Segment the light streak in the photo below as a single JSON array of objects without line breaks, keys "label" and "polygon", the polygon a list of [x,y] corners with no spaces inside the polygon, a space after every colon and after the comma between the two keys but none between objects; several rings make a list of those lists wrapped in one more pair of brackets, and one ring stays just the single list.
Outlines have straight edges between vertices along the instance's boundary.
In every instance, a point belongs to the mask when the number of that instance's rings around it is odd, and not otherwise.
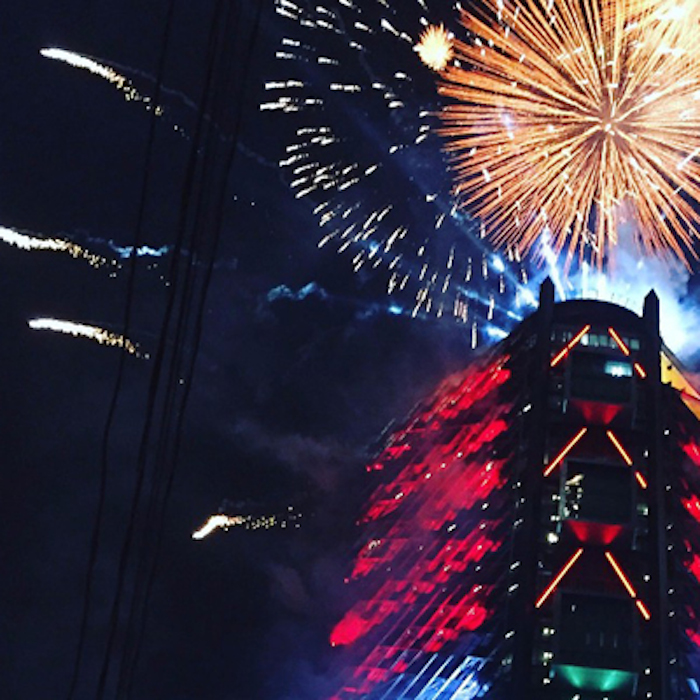
[{"label": "light streak", "polygon": [[226,530],[232,526],[243,524],[244,520],[242,516],[230,516],[222,514],[218,514],[210,516],[204,525],[202,525],[199,529],[192,533],[192,539],[199,540],[203,539],[217,529],[222,529]]},{"label": "light streak", "polygon": [[644,369],[639,363],[635,362],[633,366],[635,370],[641,379],[646,379],[647,375],[646,371]]},{"label": "light streak", "polygon": [[640,612],[646,621],[650,620],[651,616],[648,610],[641,600],[636,600],[635,603]]},{"label": "light streak", "polygon": [[643,490],[648,488],[648,484],[646,480],[642,474],[638,471],[635,471],[635,477]]},{"label": "light streak", "polygon": [[93,74],[106,80],[121,90],[130,87],[128,79],[123,75],[108,66],[104,65],[93,59],[75,52],[59,48],[42,48],[39,52],[42,56],[49,59],[58,61],[79,69],[86,70]]},{"label": "light streak", "polygon": [[[117,88],[123,95],[125,100],[143,103],[146,109],[150,111],[152,109],[157,116],[162,116],[164,112],[160,105],[153,106],[151,98],[146,95],[141,94],[127,77],[113,68],[100,62],[93,58],[69,50],[53,47],[40,49],[39,53],[46,58],[57,61],[78,69],[87,71],[94,75],[103,79]],[[180,127],[174,126],[175,131],[182,131]]]},{"label": "light streak", "polygon": [[107,260],[102,256],[92,253],[76,243],[58,238],[44,238],[29,234],[20,232],[16,229],[0,226],[0,241],[26,251],[44,251],[65,252],[75,258],[82,258],[95,268],[106,264]]},{"label": "light streak", "polygon": [[548,465],[544,472],[544,476],[547,477],[565,458],[568,454],[587,432],[588,428],[584,426],[567,444],[558,455],[552,463]]},{"label": "light streak", "polygon": [[553,368],[565,357],[590,329],[592,325],[587,324],[555,357],[551,360],[550,366]]},{"label": "light streak", "polygon": [[607,436],[616,448],[623,459],[628,466],[632,466],[633,460],[621,444],[619,440],[612,431],[608,430],[606,432]]},{"label": "light streak", "polygon": [[617,562],[609,551],[605,551],[605,556],[620,580],[629,594],[631,598],[636,599],[637,593]]},{"label": "light streak", "polygon": [[630,596],[635,602],[635,604],[646,621],[650,620],[650,614],[648,610],[641,600],[637,599],[637,593],[630,581],[610,552],[606,550],[605,556]]},{"label": "light streak", "polygon": [[46,330],[71,335],[75,337],[84,337],[92,340],[100,344],[122,348],[130,354],[141,356],[135,344],[124,336],[99,327],[80,323],[52,318],[36,318],[28,321],[29,327],[34,330]]},{"label": "light streak", "polygon": [[569,560],[558,574],[537,600],[535,603],[535,608],[540,608],[549,597],[563,578],[573,566],[583,553],[583,548],[579,548]]},{"label": "light streak", "polygon": [[192,534],[192,539],[201,540],[217,529],[227,530],[232,527],[240,527],[248,531],[263,530],[268,530],[272,528],[291,529],[301,527],[302,513],[295,510],[294,506],[288,506],[285,512],[266,514],[256,514],[252,513],[230,515],[220,512],[209,517],[205,524]]},{"label": "light streak", "polygon": [[697,256],[693,249],[700,217],[693,202],[700,199],[700,110],[697,103],[700,80],[698,40],[686,21],[660,11],[669,7],[669,0],[570,1],[566,0],[485,0],[473,14],[462,8],[462,20],[470,42],[454,41],[455,61],[442,71],[441,93],[455,100],[442,111],[442,133],[453,156],[457,191],[464,205],[485,222],[489,237],[498,245],[515,247],[522,253],[534,249],[546,230],[551,232],[553,250],[566,253],[566,268],[576,255],[600,266],[618,242],[619,223],[631,220],[642,250],[685,262]]},{"label": "light streak", "polygon": [[629,357],[631,353],[629,349],[617,332],[612,327],[608,327],[608,332],[625,356]]}]

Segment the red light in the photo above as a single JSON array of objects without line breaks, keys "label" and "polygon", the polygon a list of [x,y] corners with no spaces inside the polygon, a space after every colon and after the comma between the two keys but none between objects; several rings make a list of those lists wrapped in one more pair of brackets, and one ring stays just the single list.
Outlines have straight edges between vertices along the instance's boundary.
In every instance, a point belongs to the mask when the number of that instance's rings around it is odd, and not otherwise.
[{"label": "red light", "polygon": [[636,471],[635,472],[635,477],[643,490],[648,488],[648,484],[646,480],[640,472]]},{"label": "red light", "polygon": [[624,528],[620,525],[613,525],[605,523],[596,523],[584,521],[572,520],[567,520],[566,525],[572,532],[578,541],[586,544],[608,546],[621,534]]},{"label": "red light", "polygon": [[700,501],[697,497],[693,496],[689,499],[682,499],[682,503],[688,511],[694,518],[696,520],[700,523]]},{"label": "red light", "polygon": [[645,620],[649,621],[651,616],[645,605],[639,600],[636,600],[636,605]]},{"label": "red light", "polygon": [[631,458],[619,441],[612,431],[608,430],[606,433],[608,437],[614,445],[628,466],[632,466],[633,462]]},{"label": "red light", "polygon": [[688,443],[682,445],[683,449],[686,454],[693,462],[696,466],[700,467],[700,446],[691,439]]},{"label": "red light", "polygon": [[339,623],[337,623],[330,636],[330,643],[332,647],[343,646],[351,644],[364,635],[373,626],[373,622],[366,620],[351,610]]},{"label": "red light", "polygon": [[608,327],[608,332],[625,356],[630,356],[630,351],[629,349],[617,333],[612,327]]},{"label": "red light", "polygon": [[550,463],[543,473],[546,478],[563,460],[566,456],[587,432],[588,428],[584,426],[570,441],[562,450],[552,463]]},{"label": "red light", "polygon": [[691,562],[686,565],[688,569],[700,583],[700,558],[697,554],[693,554],[693,558]]},{"label": "red light", "polygon": [[540,608],[555,589],[556,587],[583,553],[583,548],[579,548],[569,560],[555,578],[545,590],[535,603],[535,608]]},{"label": "red light", "polygon": [[609,425],[623,409],[623,406],[619,404],[612,404],[596,401],[591,401],[572,399],[572,406],[579,410],[586,424],[591,425]]},{"label": "red light", "polygon": [[640,378],[644,379],[647,377],[647,373],[639,363],[635,362],[634,364],[634,368],[637,373],[640,377]]},{"label": "red light", "polygon": [[629,580],[624,573],[616,561],[610,553],[606,551],[605,556],[611,565],[617,575],[625,587],[631,598],[636,598],[637,594],[635,590],[632,586]]},{"label": "red light", "polygon": [[553,358],[550,365],[553,369],[569,352],[581,339],[590,329],[592,325],[588,324]]}]

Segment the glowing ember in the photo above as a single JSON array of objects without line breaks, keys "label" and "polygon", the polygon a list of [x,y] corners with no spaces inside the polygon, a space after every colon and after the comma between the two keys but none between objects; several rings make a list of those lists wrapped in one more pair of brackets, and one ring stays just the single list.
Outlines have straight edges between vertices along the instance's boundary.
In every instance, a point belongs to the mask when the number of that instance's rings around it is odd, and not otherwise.
[{"label": "glowing ember", "polygon": [[438,26],[429,26],[421,35],[419,43],[415,47],[423,63],[430,68],[438,72],[444,70],[452,58],[454,54],[452,42],[452,37],[442,25]]}]

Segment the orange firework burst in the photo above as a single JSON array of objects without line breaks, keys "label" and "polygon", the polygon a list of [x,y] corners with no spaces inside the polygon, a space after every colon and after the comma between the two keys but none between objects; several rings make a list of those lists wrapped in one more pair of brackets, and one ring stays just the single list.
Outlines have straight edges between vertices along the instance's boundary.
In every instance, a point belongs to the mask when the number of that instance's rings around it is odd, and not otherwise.
[{"label": "orange firework burst", "polygon": [[602,266],[617,241],[619,224],[623,217],[635,223],[637,239],[645,252],[678,257],[687,265],[693,251],[700,217],[695,207],[700,197],[700,56],[697,28],[678,2],[667,0],[535,0],[484,0],[479,16],[462,11],[462,22],[471,36],[469,43],[453,41],[456,61],[442,71],[442,93],[456,100],[441,114],[448,150],[453,153],[459,199],[482,219],[493,242],[528,252],[544,234],[556,251],[566,251],[567,266],[577,254]]}]

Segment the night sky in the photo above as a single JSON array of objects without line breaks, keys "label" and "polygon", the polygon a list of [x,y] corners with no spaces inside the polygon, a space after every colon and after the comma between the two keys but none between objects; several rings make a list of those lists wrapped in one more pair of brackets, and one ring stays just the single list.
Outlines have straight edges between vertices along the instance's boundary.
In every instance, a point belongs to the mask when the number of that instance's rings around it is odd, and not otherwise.
[{"label": "night sky", "polygon": [[[142,531],[162,536],[148,607],[131,697],[140,699],[315,700],[334,687],[335,655],[328,645],[328,633],[347,605],[343,579],[350,565],[358,512],[367,488],[364,466],[384,428],[470,355],[470,332],[455,322],[388,312],[385,273],[353,272],[351,255],[318,248],[319,228],[310,203],[295,198],[278,164],[298,125],[281,114],[260,113],[264,83],[280,74],[275,54],[289,25],[267,1],[258,15],[252,2],[235,3],[224,48],[234,68],[224,87],[217,150],[237,144],[229,179],[214,169],[217,186],[225,186],[220,243],[214,257],[206,240],[202,260],[192,266],[201,284],[207,261],[214,262],[203,311],[203,324],[177,457],[166,464],[175,470],[162,526],[140,523]],[[95,698],[110,627],[109,618],[139,465],[138,450],[148,412],[148,391],[170,292],[169,269],[206,71],[207,39],[215,2],[175,3],[162,83],[164,115],[156,121],[149,165],[145,166],[152,114],[103,79],[39,55],[41,47],[60,47],[94,57],[127,76],[142,95],[154,95],[168,3],[28,1],[2,14],[0,225],[39,236],[65,238],[118,263],[96,268],[62,253],[23,250],[3,244],[0,257],[3,383],[0,553],[4,574],[0,580],[3,698],[67,697],[75,660],[102,469],[108,473],[84,648],[75,698]],[[277,514],[291,504],[303,514],[300,529],[217,532],[199,543],[190,536],[226,498],[233,509]],[[38,316],[70,319],[122,332],[129,297],[128,335],[150,359],[126,356],[120,375],[120,351],[79,338],[28,329],[27,320]],[[392,143],[370,110],[344,113],[341,104],[332,119],[360,120],[369,147],[384,153]],[[383,196],[410,203],[415,181],[397,172],[382,181]],[[136,243],[171,252],[137,257],[134,269],[115,249]],[[118,375],[122,377],[105,463],[105,426]],[[435,189],[446,193],[450,185],[435,141]],[[431,74],[421,67],[417,87],[433,105]],[[142,225],[138,225],[144,169],[151,174]],[[115,664],[122,658],[124,614],[116,625]],[[117,697],[113,667],[103,697]],[[182,265],[191,264],[195,252],[185,245]],[[123,600],[134,592],[127,576]],[[195,352],[189,336],[185,358]],[[215,209],[213,194],[203,205]]]}]

